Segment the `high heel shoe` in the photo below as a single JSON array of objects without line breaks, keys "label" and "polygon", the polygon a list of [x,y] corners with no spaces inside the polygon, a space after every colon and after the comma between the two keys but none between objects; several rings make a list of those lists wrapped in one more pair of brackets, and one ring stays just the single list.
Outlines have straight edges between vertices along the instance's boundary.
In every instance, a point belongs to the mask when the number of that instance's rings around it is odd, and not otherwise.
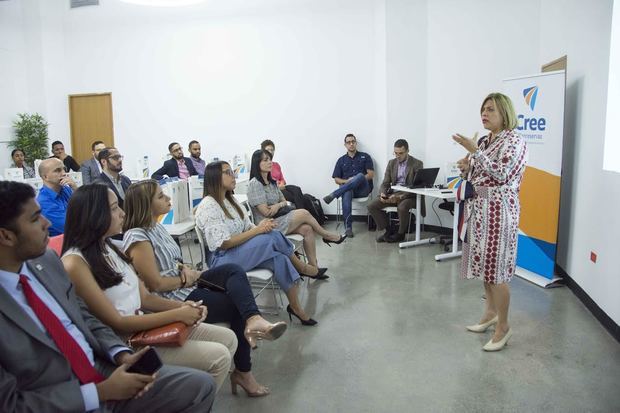
[{"label": "high heel shoe", "polygon": [[327,240],[326,238],[322,238],[323,242],[329,246],[331,247],[330,243],[331,244],[335,244],[337,245],[342,243],[347,237],[347,235],[340,235],[340,236],[339,240],[335,241]]},{"label": "high heel shoe", "polygon": [[315,275],[310,275],[302,273],[299,273],[300,277],[307,277],[313,279],[320,280],[324,280],[329,278],[329,276],[325,274],[328,268],[318,268],[318,273]]},{"label": "high heel shoe", "polygon": [[486,331],[489,327],[495,324],[497,324],[498,320],[498,316],[495,316],[495,317],[485,323],[467,326],[466,327],[467,331],[478,333],[482,333]]},{"label": "high heel shoe", "polygon": [[270,394],[270,390],[268,387],[259,385],[259,390],[252,392],[249,391],[243,384],[239,374],[235,370],[230,374],[231,390],[233,395],[237,395],[237,385],[241,386],[244,391],[248,397],[262,397]]},{"label": "high heel shoe", "polygon": [[509,329],[501,340],[497,342],[493,342],[493,340],[492,339],[483,346],[483,350],[489,352],[502,350],[507,344],[508,341],[512,335],[512,329]]},{"label": "high heel shoe", "polygon": [[292,323],[292,316],[295,316],[300,321],[302,325],[312,326],[317,324],[318,322],[315,320],[311,318],[304,320],[295,313],[290,306],[291,305],[287,305],[287,311],[289,315],[289,319],[290,319]]},{"label": "high heel shoe", "polygon": [[282,321],[271,324],[269,324],[267,328],[263,329],[257,329],[245,328],[244,335],[250,346],[253,350],[257,347],[256,340],[264,340],[273,341],[280,337],[285,332],[287,328],[287,324]]}]

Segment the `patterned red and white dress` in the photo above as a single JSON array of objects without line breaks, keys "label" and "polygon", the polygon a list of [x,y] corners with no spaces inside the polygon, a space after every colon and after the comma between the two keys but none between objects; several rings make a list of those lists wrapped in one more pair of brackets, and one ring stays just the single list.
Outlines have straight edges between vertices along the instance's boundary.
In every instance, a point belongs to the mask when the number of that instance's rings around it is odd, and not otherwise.
[{"label": "patterned red and white dress", "polygon": [[465,201],[464,218],[467,222],[467,237],[463,245],[461,277],[469,279],[477,278],[491,284],[498,284],[509,282],[514,275],[520,210],[519,191],[526,165],[527,147],[523,138],[514,130],[504,130],[490,143],[488,134],[478,141],[479,150],[470,156],[470,169],[467,180],[474,186],[475,196]]}]

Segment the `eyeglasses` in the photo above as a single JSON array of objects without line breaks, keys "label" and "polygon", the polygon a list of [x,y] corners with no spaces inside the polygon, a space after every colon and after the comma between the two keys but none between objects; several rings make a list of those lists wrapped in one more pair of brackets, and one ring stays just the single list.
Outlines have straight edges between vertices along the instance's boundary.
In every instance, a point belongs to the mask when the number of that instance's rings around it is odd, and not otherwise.
[{"label": "eyeglasses", "polygon": [[114,156],[109,156],[108,159],[111,159],[116,161],[121,160],[125,159],[124,158],[124,156],[120,155],[112,155]]},{"label": "eyeglasses", "polygon": [[223,170],[222,173],[228,175],[232,177],[236,176],[235,175],[232,169],[225,169],[227,170]]}]

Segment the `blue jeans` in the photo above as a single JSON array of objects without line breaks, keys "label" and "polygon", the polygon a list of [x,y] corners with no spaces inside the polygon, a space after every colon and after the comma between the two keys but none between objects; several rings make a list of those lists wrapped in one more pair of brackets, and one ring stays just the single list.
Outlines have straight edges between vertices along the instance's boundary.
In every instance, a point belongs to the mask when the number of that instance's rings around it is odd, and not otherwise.
[{"label": "blue jeans", "polygon": [[370,194],[371,190],[369,182],[362,173],[358,173],[348,182],[340,186],[337,190],[332,193],[333,197],[338,198],[342,197],[343,220],[345,224],[345,228],[350,229],[352,228],[352,202],[353,198],[365,197]]}]

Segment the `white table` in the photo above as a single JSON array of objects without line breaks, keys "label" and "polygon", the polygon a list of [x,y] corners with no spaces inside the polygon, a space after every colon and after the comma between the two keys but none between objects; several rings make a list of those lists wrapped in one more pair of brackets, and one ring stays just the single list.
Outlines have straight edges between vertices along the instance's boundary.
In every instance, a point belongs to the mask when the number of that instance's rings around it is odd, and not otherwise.
[{"label": "white table", "polygon": [[[414,189],[397,185],[391,187],[395,191],[401,191],[416,194],[416,217],[415,240],[409,241],[399,243],[399,248],[405,248],[413,246],[422,245],[430,243],[432,238],[421,239],[420,235],[421,209],[422,195],[427,197],[438,198],[449,200],[454,200],[455,196],[455,191],[448,189],[420,188]],[[458,225],[459,203],[455,202],[453,222],[452,251],[447,253],[439,254],[435,255],[435,260],[440,261],[446,259],[461,257],[462,251],[458,250]]]}]

